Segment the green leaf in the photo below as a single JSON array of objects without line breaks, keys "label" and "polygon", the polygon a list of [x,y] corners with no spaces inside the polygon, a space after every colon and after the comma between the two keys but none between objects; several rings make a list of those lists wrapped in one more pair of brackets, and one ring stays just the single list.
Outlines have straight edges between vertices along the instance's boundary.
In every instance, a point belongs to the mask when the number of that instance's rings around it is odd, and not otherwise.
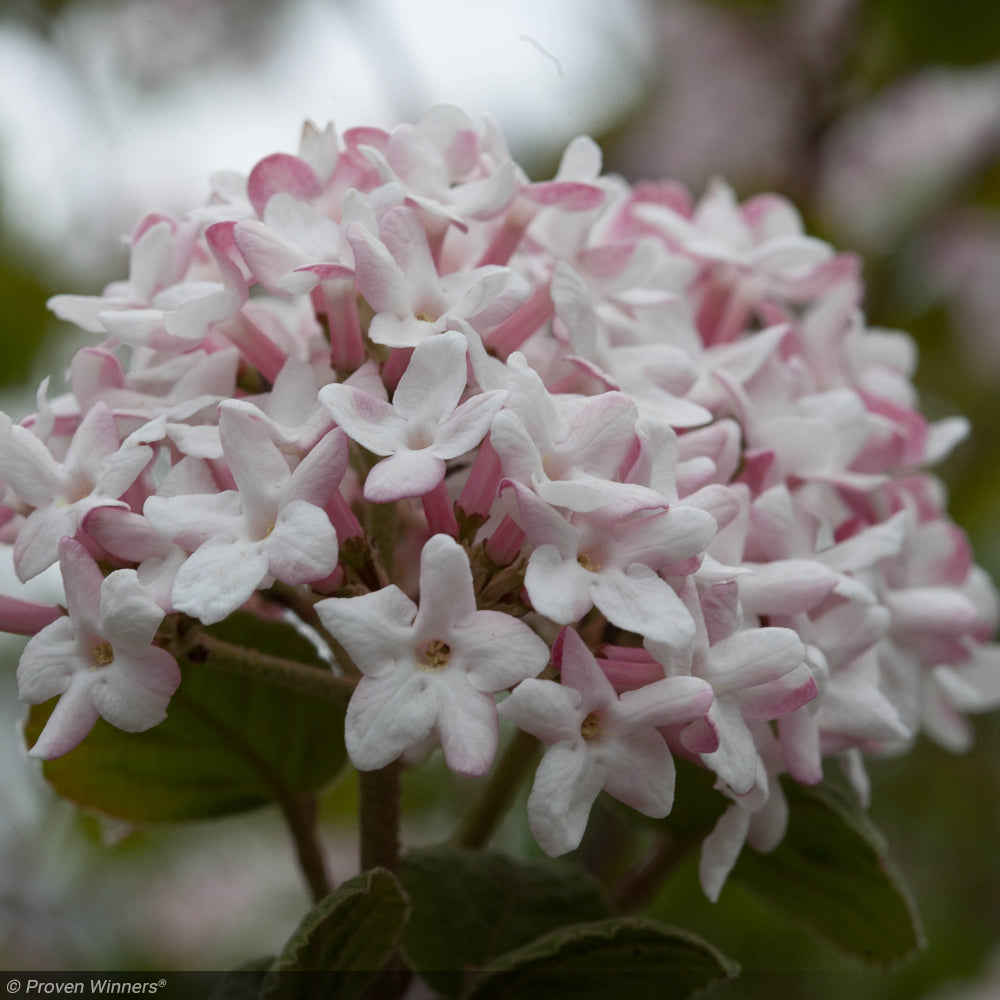
[{"label": "green leaf", "polygon": [[209,635],[258,652],[292,659],[298,662],[322,668],[327,666],[310,640],[289,623],[271,618],[265,618],[251,612],[237,611],[218,623],[202,630]]},{"label": "green leaf", "polygon": [[783,783],[790,807],[789,825],[783,842],[768,855],[745,849],[731,877],[781,909],[790,918],[808,925],[848,953],[875,967],[887,967],[910,957],[923,946],[922,929],[908,888],[890,861],[883,836],[845,793],[829,785],[809,789],[790,781]]},{"label": "green leaf", "polygon": [[729,800],[715,790],[715,775],[707,768],[690,762],[678,756],[675,760],[676,776],[674,803],[670,813],[663,819],[644,819],[647,824],[662,830],[666,829],[678,840],[700,842],[715,826],[719,818],[729,804]]},{"label": "green leaf", "polygon": [[681,1000],[719,981],[735,977],[739,967],[698,937],[654,921],[641,918],[613,918],[561,928],[497,959],[464,996],[464,1000],[554,1000],[565,997],[574,1000],[602,1000],[622,993],[630,1000]]},{"label": "green leaf", "polygon": [[[81,806],[132,822],[177,821],[230,814],[318,792],[336,776],[347,760],[343,740],[344,709],[331,701],[290,690],[268,680],[231,673],[215,654],[206,662],[181,661],[182,683],[170,703],[166,721],[143,733],[125,733],[100,720],[85,740],[67,756],[44,763],[44,775],[57,792]],[[275,650],[325,670],[309,643],[290,625],[240,612],[209,632],[217,637],[235,636],[260,653]],[[29,745],[35,742],[56,703],[52,701],[31,709],[24,732]]]},{"label": "green leaf", "polygon": [[404,934],[404,948],[409,959],[434,989],[447,996],[456,996],[463,988],[464,970],[483,968],[496,956],[520,946],[553,929],[584,920],[599,919],[610,915],[599,884],[576,864],[552,861],[522,862],[500,855],[446,845],[411,850],[404,856],[400,877],[412,901],[413,916]]},{"label": "green leaf", "polygon": [[313,908],[303,919],[276,961],[262,991],[262,1000],[303,1000],[314,997],[324,1000],[347,1000],[359,997],[398,948],[401,933],[410,911],[407,897],[395,876],[385,869],[375,868],[345,882]]}]

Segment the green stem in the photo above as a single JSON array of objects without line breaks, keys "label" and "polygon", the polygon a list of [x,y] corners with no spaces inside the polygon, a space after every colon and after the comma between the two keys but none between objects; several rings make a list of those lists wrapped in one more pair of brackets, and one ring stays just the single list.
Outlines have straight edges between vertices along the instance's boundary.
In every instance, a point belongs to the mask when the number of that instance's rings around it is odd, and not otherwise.
[{"label": "green stem", "polygon": [[380,866],[396,874],[400,869],[401,767],[397,760],[377,771],[359,771],[360,787],[359,817],[360,835],[360,859],[362,872]]},{"label": "green stem", "polygon": [[[359,816],[360,838],[360,863],[362,872],[379,866],[397,875],[400,869],[401,767],[398,759],[377,771],[359,771],[360,789]],[[412,977],[412,973],[398,950],[392,955],[365,994],[371,1000],[397,1000],[404,995]]]},{"label": "green stem", "polygon": [[536,759],[539,745],[535,737],[517,729],[486,783],[482,788],[476,800],[467,812],[453,838],[453,842],[461,846],[473,848],[482,848],[488,843],[508,808],[526,773]]},{"label": "green stem", "polygon": [[693,842],[664,833],[658,837],[651,850],[636,866],[626,873],[612,889],[611,898],[614,910],[620,913],[636,912],[653,899],[667,875],[671,873],[685,856]]},{"label": "green stem", "polygon": [[264,758],[259,755],[245,733],[234,729],[197,702],[190,699],[181,691],[172,696],[205,725],[265,783],[278,804],[291,834],[298,862],[313,899],[316,903],[331,891],[322,849],[317,834],[316,823],[317,803],[315,796],[295,794],[274,771]]},{"label": "green stem", "polygon": [[299,865],[310,891],[313,902],[317,903],[330,893],[332,889],[317,831],[317,818],[318,802],[315,794],[295,797],[283,797],[279,802],[293,840]]},{"label": "green stem", "polygon": [[369,530],[373,546],[373,560],[377,574],[385,579],[378,580],[383,587],[391,580],[394,568],[395,545],[397,524],[397,504],[393,503],[374,503],[369,505]]},{"label": "green stem", "polygon": [[293,587],[276,582],[270,589],[269,594],[279,603],[291,611],[305,624],[314,630],[329,648],[334,658],[344,674],[350,677],[360,678],[361,672],[342,645],[325,626],[315,608],[313,601]]},{"label": "green stem", "polygon": [[232,644],[200,631],[188,650],[188,658],[197,659],[194,655],[199,648],[206,653],[205,665],[225,672],[256,678],[291,690],[321,698],[346,706],[355,687],[355,680],[339,676],[324,668],[309,666],[300,662],[270,655]]}]

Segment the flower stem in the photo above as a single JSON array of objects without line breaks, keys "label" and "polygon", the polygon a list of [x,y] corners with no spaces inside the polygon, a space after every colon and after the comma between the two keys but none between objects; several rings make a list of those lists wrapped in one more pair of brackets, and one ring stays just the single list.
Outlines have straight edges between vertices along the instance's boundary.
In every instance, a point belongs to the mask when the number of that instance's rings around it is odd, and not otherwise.
[{"label": "flower stem", "polygon": [[317,903],[331,892],[331,885],[317,832],[316,820],[318,803],[315,795],[281,797],[280,805],[294,844],[299,866],[311,893],[313,902]]},{"label": "flower stem", "polygon": [[214,669],[259,679],[292,690],[322,698],[346,706],[355,687],[355,680],[339,676],[326,669],[275,656],[232,644],[200,631],[187,652],[189,658],[196,659],[196,651],[200,649],[206,654],[205,663]]},{"label": "flower stem", "polygon": [[539,745],[535,738],[521,730],[517,730],[473,805],[469,808],[452,840],[458,845],[473,848],[481,848],[488,843],[508,808],[527,771],[535,760]]},{"label": "flower stem", "polygon": [[359,772],[360,784],[360,860],[362,872],[379,866],[397,874],[400,867],[400,846],[399,837],[401,805],[400,763],[395,761],[378,770]]},{"label": "flower stem", "polygon": [[219,738],[270,790],[281,811],[290,832],[299,865],[315,903],[330,893],[331,889],[321,845],[317,833],[317,801],[315,795],[305,794],[301,795],[290,789],[265,758],[260,755],[245,732],[235,728],[202,705],[179,691],[173,696],[175,701],[183,703],[187,712],[195,716]]},{"label": "flower stem", "polygon": [[[401,767],[397,759],[379,770],[359,772],[360,786],[359,817],[360,837],[360,863],[362,872],[379,866],[397,875],[400,869]],[[401,952],[396,951],[389,959],[365,996],[375,1000],[397,1000],[404,995],[413,975],[403,958]]]},{"label": "flower stem", "polygon": [[631,913],[640,909],[655,896],[667,875],[674,870],[687,853],[691,841],[664,833],[658,837],[651,850],[638,864],[625,874],[611,890],[611,900],[615,911],[619,913]]},{"label": "flower stem", "polygon": [[276,582],[267,593],[277,602],[295,614],[303,623],[316,632],[320,640],[326,644],[342,674],[348,677],[360,678],[361,672],[342,645],[325,626],[315,608],[315,602],[295,588]]}]

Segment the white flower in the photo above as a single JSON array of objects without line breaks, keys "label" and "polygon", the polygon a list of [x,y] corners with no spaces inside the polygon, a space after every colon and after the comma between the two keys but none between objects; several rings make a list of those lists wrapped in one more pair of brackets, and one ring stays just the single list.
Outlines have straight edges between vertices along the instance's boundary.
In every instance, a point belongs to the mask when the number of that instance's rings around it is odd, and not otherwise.
[{"label": "white flower", "polygon": [[102,296],[57,295],[49,300],[49,307],[61,318],[75,322],[90,332],[106,332],[125,343],[151,346],[161,349],[189,348],[202,341],[215,323],[233,316],[246,301],[246,288],[238,268],[226,261],[219,241],[224,239],[225,227],[206,232],[206,240],[221,271],[220,280],[202,280],[184,273],[194,256],[189,229],[152,214],[141,222],[133,237],[129,282],[116,282],[106,288]]},{"label": "white flower", "polygon": [[77,427],[63,461],[59,461],[44,443],[25,427],[13,424],[6,414],[0,412],[0,474],[21,500],[34,508],[19,532],[14,547],[15,568],[21,581],[30,580],[56,561],[60,538],[74,536],[87,512],[102,506],[126,506],[118,499],[129,488],[152,458],[152,449],[129,440],[121,444],[112,412],[104,402],[97,402]]},{"label": "white flower", "polygon": [[545,503],[583,512],[599,509],[633,509],[644,503],[659,503],[662,499],[654,492],[641,486],[613,481],[635,446],[636,405],[623,393],[607,392],[590,397],[549,394],[539,374],[529,366],[523,355],[516,351],[507,361],[509,394],[503,410],[496,414],[491,427],[491,443],[499,455],[506,476],[531,488]]},{"label": "white flower", "polygon": [[561,683],[545,680],[524,680],[500,707],[501,714],[549,746],[538,769],[528,803],[530,829],[541,847],[553,857],[568,852],[580,844],[593,802],[602,789],[638,811],[654,817],[665,817],[673,805],[675,769],[671,753],[658,727],[691,722],[706,715],[714,701],[711,686],[695,677],[666,677],[618,696],[578,634],[566,627],[553,648],[553,658],[561,673]]},{"label": "white flower", "polygon": [[435,732],[439,738],[449,767],[460,774],[481,775],[489,769],[497,748],[498,724],[494,693],[538,674],[548,662],[548,647],[525,623],[496,611],[477,611],[470,567],[465,551],[448,535],[438,534],[426,543],[421,554],[419,609],[396,585],[356,598],[327,599],[315,605],[320,617],[365,674],[352,696],[346,716],[346,745],[353,764],[361,770],[380,769]]},{"label": "white flower", "polygon": [[152,643],[164,613],[139,583],[135,570],[116,570],[103,580],[99,568],[79,541],[64,537],[59,548],[60,564],[66,589],[69,614],[51,623],[29,641],[19,662],[17,677],[20,701],[36,705],[56,696],[62,696],[29,754],[48,760],[67,754],[83,740],[100,716],[118,728],[133,733],[151,728],[166,718],[166,705],[182,679],[174,656]]},{"label": "white flower", "polygon": [[[647,641],[647,648],[664,667],[668,676],[699,676],[711,685],[716,698],[704,723],[680,734],[680,742],[689,750],[700,753],[701,759],[735,795],[747,795],[758,781],[763,768],[753,734],[753,722],[782,718],[818,696],[818,685],[806,661],[806,651],[798,635],[791,628],[763,627],[744,628],[735,580],[710,586],[699,596],[689,598],[699,631],[694,642],[678,654],[668,646]],[[696,743],[709,732],[717,745],[706,751]]]},{"label": "white flower", "polygon": [[220,621],[246,601],[257,588],[279,580],[292,586],[324,578],[334,571],[339,556],[336,532],[322,506],[338,487],[347,463],[346,442],[341,431],[333,430],[323,438],[293,472],[253,407],[234,401],[222,406],[220,432],[223,449],[238,491],[148,497],[142,513],[165,536],[193,553],[177,572],[172,594],[173,609],[184,611],[208,624]]},{"label": "white flower", "polygon": [[354,255],[358,289],[375,312],[368,333],[373,342],[392,347],[414,347],[451,327],[456,319],[466,320],[475,328],[484,323],[494,323],[520,305],[521,287],[508,268],[493,266],[459,270],[443,275],[437,271],[426,233],[414,211],[404,205],[387,209],[379,221],[380,239],[359,222],[350,222],[345,231]]},{"label": "white flower", "polygon": [[714,518],[705,511],[684,505],[636,510],[627,515],[618,511],[607,517],[602,510],[565,517],[519,483],[506,481],[516,494],[521,521],[529,542],[535,545],[526,568],[525,587],[535,610],[562,625],[578,621],[594,606],[613,624],[659,642],[681,647],[694,639],[695,627],[690,614],[661,572],[679,575],[695,568],[684,564],[701,556],[717,530]]},{"label": "white flower", "polygon": [[392,403],[354,386],[341,383],[326,384],[318,395],[342,429],[352,438],[377,455],[388,456],[370,470],[364,486],[365,499],[379,503],[427,494],[442,482],[446,471],[445,461],[460,456],[477,446],[489,430],[490,423],[506,397],[506,391],[494,390],[473,396],[459,404],[467,383],[466,338],[454,331],[437,335],[417,347],[395,391]]}]

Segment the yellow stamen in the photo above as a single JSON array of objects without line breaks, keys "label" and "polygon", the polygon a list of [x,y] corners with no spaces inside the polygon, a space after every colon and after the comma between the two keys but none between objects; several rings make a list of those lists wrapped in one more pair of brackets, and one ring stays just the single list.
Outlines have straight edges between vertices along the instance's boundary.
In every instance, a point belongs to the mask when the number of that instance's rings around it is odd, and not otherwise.
[{"label": "yellow stamen", "polygon": [[440,639],[433,639],[425,645],[421,658],[421,666],[428,670],[435,671],[443,669],[447,666],[450,656],[450,647]]},{"label": "yellow stamen", "polygon": [[114,660],[114,653],[111,643],[106,640],[102,640],[99,644],[95,646],[92,655],[94,663],[94,668],[104,667],[110,665]]},{"label": "yellow stamen", "polygon": [[589,741],[595,738],[600,730],[601,722],[599,715],[595,712],[590,712],[584,719],[581,725],[581,734],[585,740]]}]

